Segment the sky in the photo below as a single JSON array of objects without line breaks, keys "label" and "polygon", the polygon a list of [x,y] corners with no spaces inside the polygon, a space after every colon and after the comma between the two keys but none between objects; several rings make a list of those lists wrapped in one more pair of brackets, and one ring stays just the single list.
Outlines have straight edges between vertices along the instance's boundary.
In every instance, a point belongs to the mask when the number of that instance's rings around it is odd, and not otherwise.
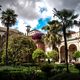
[{"label": "sky", "polygon": [[[10,8],[14,10],[16,11],[14,12],[18,15],[17,19],[17,23],[12,28],[16,29],[24,33],[26,33],[26,26],[29,25],[31,26],[31,30],[33,29],[37,29],[41,31],[42,31],[41,28],[46,25],[47,25],[47,23],[53,19],[53,11],[52,11],[55,7],[58,11],[59,10],[66,8],[69,9],[73,9],[77,12],[76,13],[80,14],[80,0],[0,0],[0,5],[2,5],[2,11],[7,10],[5,9]],[[78,28],[75,27],[72,29],[78,31]],[[1,24],[0,22],[0,26],[4,26]],[[0,14],[1,16],[1,12],[0,10]]]}]

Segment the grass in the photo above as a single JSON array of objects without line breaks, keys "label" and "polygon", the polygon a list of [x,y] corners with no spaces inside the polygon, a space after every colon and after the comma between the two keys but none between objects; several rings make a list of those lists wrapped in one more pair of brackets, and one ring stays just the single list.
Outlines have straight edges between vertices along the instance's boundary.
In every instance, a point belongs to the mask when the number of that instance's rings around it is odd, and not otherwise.
[{"label": "grass", "polygon": [[65,73],[60,73],[48,79],[51,80],[80,80],[80,74],[78,73],[70,73],[72,72],[68,73],[64,72]]},{"label": "grass", "polygon": [[38,69],[35,67],[30,67],[18,66],[12,67],[14,66],[1,66],[0,69],[0,80],[31,80],[32,77],[32,80],[35,80],[36,76],[36,73],[35,73],[39,68]]},{"label": "grass", "polygon": [[39,70],[39,67],[35,67],[34,65],[34,67],[30,67],[18,66],[0,66],[0,71],[23,71],[27,72],[28,71],[34,71]]},{"label": "grass", "polygon": [[[69,65],[69,67],[70,73],[66,73],[66,71],[64,70],[65,68],[66,67],[62,65],[56,65],[52,64],[56,67],[54,68],[56,72],[55,74],[53,73],[47,73],[51,75],[49,77],[45,75],[45,73],[41,71],[39,67],[37,66],[38,67],[34,66],[33,67],[31,66],[27,67],[23,66],[0,66],[0,80],[47,80],[48,77],[48,80],[80,80],[80,76],[78,68],[77,70],[74,65]],[[60,71],[58,70],[61,69]],[[62,68],[64,68],[63,70]]]}]

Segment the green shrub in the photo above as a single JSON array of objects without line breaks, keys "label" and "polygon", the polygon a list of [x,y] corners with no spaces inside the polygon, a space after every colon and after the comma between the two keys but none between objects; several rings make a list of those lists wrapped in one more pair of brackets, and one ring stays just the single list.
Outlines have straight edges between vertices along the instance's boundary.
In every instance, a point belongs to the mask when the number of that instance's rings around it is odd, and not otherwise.
[{"label": "green shrub", "polygon": [[54,65],[49,64],[45,64],[41,65],[41,70],[46,73],[52,72],[50,71],[55,68],[52,66]]},{"label": "green shrub", "polygon": [[56,50],[52,50],[52,51],[47,52],[47,55],[48,59],[52,58],[55,62],[58,58],[58,52]]},{"label": "green shrub", "polygon": [[[18,66],[12,67],[14,66],[10,67],[12,66],[0,66],[0,80],[80,80],[80,75],[75,72],[73,76],[73,74],[74,73],[69,73],[68,74],[63,71],[59,72],[56,70],[58,70],[57,66],[62,66],[60,67],[64,66],[65,68],[65,64],[43,64],[44,65],[41,65],[41,69],[40,68],[36,68],[34,65],[34,67],[30,67]],[[71,68],[69,69],[73,71],[71,72],[73,72],[74,68],[75,68],[74,65],[70,65],[69,67]],[[77,70],[76,68],[75,70]],[[41,70],[43,70],[42,72]]]},{"label": "green shrub", "polygon": [[0,67],[0,79],[3,80],[36,80],[36,75],[37,77],[36,71],[36,67],[24,67],[20,66],[16,67],[2,66],[4,67]]},{"label": "green shrub", "polygon": [[[32,55],[33,51],[36,49],[36,45],[35,44],[32,40],[33,39],[28,38],[25,36],[10,36],[9,39],[10,37],[9,41],[8,54],[8,61],[9,65],[14,64],[14,65],[19,64],[23,64],[24,62],[26,63],[29,62],[27,63],[32,62],[33,62]],[[0,63],[2,61],[3,64],[7,63],[6,62],[6,57],[5,50],[6,52],[5,46],[5,44],[3,50],[0,54],[0,60],[1,58]]]},{"label": "green shrub", "polygon": [[33,52],[32,57],[34,60],[37,59],[39,59],[45,57],[45,52],[41,49],[37,48],[39,49],[37,49]]},{"label": "green shrub", "polygon": [[35,66],[36,67],[40,65],[37,63],[22,63],[24,64],[20,64],[22,65],[20,66],[31,67]]},{"label": "green shrub", "polygon": [[54,67],[57,72],[60,72],[65,71],[66,65],[64,64],[54,64]]},{"label": "green shrub", "polygon": [[80,80],[80,75],[76,73],[65,73],[63,72],[58,74],[54,76],[53,76],[47,80]]},{"label": "green shrub", "polygon": [[74,66],[75,64],[75,68],[79,70],[79,74],[80,72],[80,63],[75,63]]},{"label": "green shrub", "polygon": [[79,58],[80,56],[80,51],[75,51],[73,54],[74,59],[75,58]]},{"label": "green shrub", "polygon": [[45,72],[37,72],[37,76],[36,80],[47,80],[47,78],[44,73]]}]

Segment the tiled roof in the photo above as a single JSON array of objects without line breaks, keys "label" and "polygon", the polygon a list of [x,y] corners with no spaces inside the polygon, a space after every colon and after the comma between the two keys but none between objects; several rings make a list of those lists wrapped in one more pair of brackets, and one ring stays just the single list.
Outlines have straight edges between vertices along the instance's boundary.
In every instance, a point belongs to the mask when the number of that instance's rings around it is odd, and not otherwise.
[{"label": "tiled roof", "polygon": [[29,36],[32,36],[37,33],[42,33],[42,32],[36,29],[34,29],[29,32]]},{"label": "tiled roof", "polygon": [[[7,28],[5,27],[0,27],[0,32],[6,32]],[[19,31],[15,29],[11,29],[10,27],[9,31],[17,33],[19,33]]]},{"label": "tiled roof", "polygon": [[36,29],[34,29],[29,32],[35,31],[42,32]]}]

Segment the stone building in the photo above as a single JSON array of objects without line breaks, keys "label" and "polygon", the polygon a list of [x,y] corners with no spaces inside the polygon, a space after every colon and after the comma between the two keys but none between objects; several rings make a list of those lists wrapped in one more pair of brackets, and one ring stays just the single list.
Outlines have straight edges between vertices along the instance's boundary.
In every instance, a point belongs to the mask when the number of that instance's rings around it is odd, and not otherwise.
[{"label": "stone building", "polygon": [[[68,62],[72,61],[73,58],[72,55],[74,51],[80,51],[80,33],[78,32],[70,32],[71,36],[69,37],[67,37],[68,53]],[[36,36],[35,40],[33,37],[34,42],[35,41],[37,48],[41,48],[45,50],[45,52],[53,50],[52,49],[52,47],[49,47],[46,43],[44,46],[44,43],[40,42],[39,42],[41,38],[39,38],[39,34],[43,34],[39,31],[37,30],[32,30],[30,33],[31,36]],[[62,36],[62,40],[60,45],[57,45],[57,47],[59,55],[59,63],[64,62],[65,62],[65,51],[64,46],[65,48],[64,43],[63,37]],[[38,34],[38,35],[37,36],[37,34]]]},{"label": "stone building", "polygon": [[[76,33],[71,33],[71,37],[67,38],[67,42],[68,48],[67,46],[68,50],[68,62],[72,61],[73,58],[72,55],[74,51],[80,51],[80,33],[78,32],[74,32]],[[62,41],[60,45],[58,46],[59,54],[59,62],[64,62],[65,60],[65,53],[64,46],[65,48],[64,44],[64,40],[62,38]]]},{"label": "stone building", "polygon": [[[78,32],[69,33],[71,34],[71,36],[67,38],[68,52],[68,62],[69,62],[74,58],[72,56],[73,52],[78,50],[79,52],[80,50],[80,33]],[[31,37],[35,43],[38,49],[39,48],[40,48],[44,50],[45,52],[53,50],[52,49],[52,48],[47,46],[47,44],[44,44],[41,38],[42,38],[42,35],[44,35],[41,31],[34,29],[35,30],[31,30],[29,33],[29,37]],[[65,48],[64,43],[63,37],[60,45],[57,45],[57,47],[59,55],[59,63],[64,62],[65,62],[65,53],[64,46]],[[6,28],[0,27],[0,52],[2,50],[4,42],[5,42],[6,38]],[[10,35],[13,34],[23,34],[18,31],[19,30],[11,29],[10,29]]]},{"label": "stone building", "polygon": [[[5,27],[0,27],[0,52],[2,50],[4,43],[6,40],[6,32],[7,28]],[[9,36],[13,34],[16,34],[14,35],[19,34],[23,34],[17,30],[13,29],[10,28],[9,32]]]},{"label": "stone building", "polygon": [[[78,51],[80,51],[80,33],[78,32],[71,32],[70,34],[72,35],[69,37],[67,37],[67,44],[68,48],[67,46],[68,52],[68,62],[71,62],[73,59],[72,54],[73,56],[73,52]],[[60,45],[57,45],[57,47],[59,55],[59,63],[64,62],[65,62],[65,51],[64,40],[62,36],[62,40]],[[46,44],[45,47],[46,45],[45,51],[51,51],[52,49],[52,48],[47,46]]]}]

